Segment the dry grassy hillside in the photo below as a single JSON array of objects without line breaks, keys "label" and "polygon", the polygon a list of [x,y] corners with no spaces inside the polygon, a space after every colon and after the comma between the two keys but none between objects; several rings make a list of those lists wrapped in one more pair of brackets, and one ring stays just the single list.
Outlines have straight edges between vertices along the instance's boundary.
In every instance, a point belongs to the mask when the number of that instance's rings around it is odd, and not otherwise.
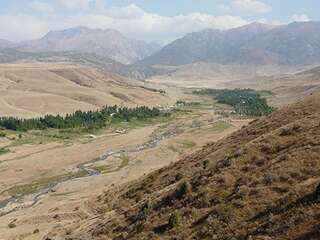
[{"label": "dry grassy hillside", "polygon": [[79,109],[84,110],[95,109],[105,105],[109,105],[122,104],[130,106],[143,105],[155,105],[173,102],[174,100],[165,95],[145,89],[139,86],[133,81],[128,80],[115,74],[99,72],[93,68],[76,65],[66,64],[56,64],[23,63],[19,64],[0,64],[0,116],[9,116],[32,117],[49,113],[54,114],[62,114],[72,112]]},{"label": "dry grassy hillside", "polygon": [[219,86],[221,87],[234,88],[248,88],[248,87],[260,90],[269,90],[276,94],[271,100],[271,104],[280,106],[286,104],[292,103],[320,89],[320,67],[316,67],[308,70],[304,71],[294,74],[281,75],[277,75],[270,77],[257,77],[246,80],[234,81],[221,83]]},{"label": "dry grassy hillside", "polygon": [[284,66],[268,65],[260,66],[240,64],[233,64],[225,65],[210,63],[199,62],[180,66],[155,66],[155,67],[159,73],[164,72],[170,72],[167,74],[162,74],[150,77],[146,81],[152,82],[185,87],[191,87],[216,88],[227,82],[234,81],[245,80],[249,78],[260,78],[263,76],[269,76],[290,73],[295,72],[299,70],[303,70],[303,68]]},{"label": "dry grassy hillside", "polygon": [[[255,121],[223,140],[207,145],[201,150],[132,184],[107,191],[98,198],[96,204],[99,217],[86,225],[75,224],[75,229],[64,230],[62,226],[57,232],[66,234],[64,239],[211,239],[318,239],[320,235],[320,185],[320,94],[315,95],[276,112],[270,116]],[[51,234],[47,239],[57,239]]]}]

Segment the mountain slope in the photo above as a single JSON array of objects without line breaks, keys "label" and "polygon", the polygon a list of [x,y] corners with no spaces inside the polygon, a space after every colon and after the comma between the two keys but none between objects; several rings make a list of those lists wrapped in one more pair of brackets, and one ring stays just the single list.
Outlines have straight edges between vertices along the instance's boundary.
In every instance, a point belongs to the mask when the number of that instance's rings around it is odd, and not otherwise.
[{"label": "mountain slope", "polygon": [[80,110],[90,110],[97,109],[105,105],[125,105],[129,106],[146,105],[152,106],[175,102],[167,96],[144,88],[139,83],[109,72],[101,72],[91,67],[85,67],[80,65],[60,63],[23,63],[19,64],[0,64],[0,116],[8,116],[31,117],[39,116],[47,114],[64,114]]},{"label": "mountain slope", "polygon": [[277,27],[263,24],[255,23],[238,28],[222,31],[208,29],[203,31],[192,33],[166,46],[160,51],[138,63],[137,66],[167,65],[182,65],[202,61],[220,64],[273,64],[304,65],[320,62],[320,22],[301,22]]},{"label": "mountain slope", "polygon": [[155,65],[159,64],[164,65],[180,65],[192,63],[200,61],[209,61],[222,63],[230,61],[229,59],[233,53],[235,47],[237,47],[255,36],[266,32],[273,28],[272,26],[256,23],[226,31],[207,29],[199,32],[191,33],[182,38],[177,40],[166,46],[154,55],[147,58],[140,63],[142,65]]},{"label": "mountain slope", "polygon": [[315,94],[302,101],[278,111],[269,116],[253,122],[239,131],[220,141],[206,145],[201,151],[185,157],[175,164],[157,171],[145,178],[118,189],[111,189],[99,197],[96,203],[99,218],[83,225],[76,224],[74,229],[64,229],[61,225],[49,237],[65,233],[66,239],[227,239],[297,239],[318,239],[320,222],[320,129],[319,125],[320,115],[320,94]]},{"label": "mountain slope", "polygon": [[27,52],[56,52],[77,51],[83,53],[92,53],[102,57],[107,57],[122,63],[127,64],[140,60],[150,55],[159,50],[159,46],[155,44],[149,44],[142,41],[128,39],[119,32],[111,29],[104,30],[98,29],[91,29],[84,27],[79,27],[58,31],[52,31],[45,35],[43,38],[22,43],[17,48],[17,50]]},{"label": "mountain slope", "polygon": [[279,27],[270,31],[266,34],[260,35],[258,37],[254,38],[241,47],[242,55],[247,57],[247,61],[262,63],[269,61],[271,61],[277,64],[298,65],[305,65],[320,62],[320,22],[295,22],[288,25]]},{"label": "mountain slope", "polygon": [[280,106],[286,104],[292,103],[319,90],[320,90],[320,67],[316,67],[308,70],[303,71],[293,74],[288,74],[278,75],[266,77],[256,77],[244,80],[232,81],[224,82],[218,85],[221,88],[250,88],[260,90],[268,90],[276,94],[270,100],[273,104]]}]

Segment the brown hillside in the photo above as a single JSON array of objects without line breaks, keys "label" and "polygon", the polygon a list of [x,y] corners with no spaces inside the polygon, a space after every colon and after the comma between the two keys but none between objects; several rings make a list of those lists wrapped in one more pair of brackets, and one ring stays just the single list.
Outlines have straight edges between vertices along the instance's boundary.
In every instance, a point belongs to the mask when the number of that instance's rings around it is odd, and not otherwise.
[{"label": "brown hillside", "polygon": [[233,88],[251,88],[259,90],[268,90],[272,91],[275,95],[270,101],[273,105],[280,106],[286,105],[294,102],[298,99],[302,99],[307,96],[314,92],[319,91],[320,87],[320,67],[315,67],[308,70],[293,74],[279,75],[271,76],[267,77],[258,77],[252,78],[248,80],[243,80],[220,83],[220,87]]},{"label": "brown hillside", "polygon": [[[282,109],[267,117],[255,121],[223,140],[207,145],[200,151],[193,154],[130,185],[108,191],[101,195],[96,203],[99,219],[83,225],[76,224],[72,231],[61,228],[57,232],[67,234],[65,239],[256,239],[318,239],[320,223],[320,196],[319,192],[320,172],[320,95],[317,94],[293,105]],[[54,234],[47,237],[55,240]]]},{"label": "brown hillside", "polygon": [[152,91],[145,88],[141,87],[141,83],[129,80],[116,74],[101,72],[93,68],[74,64],[56,63],[21,63],[17,64],[0,64],[0,116],[8,116],[31,117],[47,114],[63,114],[72,112],[78,110],[90,110],[99,108],[105,105],[125,105],[130,106],[145,105],[154,106],[160,104],[169,104],[175,102],[176,99],[172,99],[167,95]]}]

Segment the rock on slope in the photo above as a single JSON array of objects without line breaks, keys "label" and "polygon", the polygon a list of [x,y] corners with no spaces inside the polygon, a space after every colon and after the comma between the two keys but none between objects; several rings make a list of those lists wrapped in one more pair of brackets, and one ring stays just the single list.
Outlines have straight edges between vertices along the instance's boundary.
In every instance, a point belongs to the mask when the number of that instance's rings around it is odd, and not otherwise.
[{"label": "rock on slope", "polygon": [[[157,171],[147,177],[129,185],[107,191],[98,198],[96,205],[100,213],[99,220],[85,227],[66,231],[69,235],[64,239],[212,239],[316,239],[320,238],[320,196],[319,192],[320,172],[320,93],[314,95],[259,120],[255,120],[251,124],[221,141],[204,146],[202,150],[184,158],[175,164]],[[64,233],[63,228],[59,228],[59,234]],[[54,235],[48,235],[48,239],[54,239]]]}]

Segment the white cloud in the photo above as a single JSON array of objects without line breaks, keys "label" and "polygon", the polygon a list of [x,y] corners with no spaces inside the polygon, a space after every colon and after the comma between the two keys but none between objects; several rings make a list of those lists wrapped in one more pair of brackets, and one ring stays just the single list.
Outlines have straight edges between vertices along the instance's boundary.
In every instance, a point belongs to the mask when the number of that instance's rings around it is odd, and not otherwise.
[{"label": "white cloud", "polygon": [[[241,26],[248,23],[246,20],[238,16],[231,16],[227,15],[217,16],[200,13],[191,13],[186,15],[164,16],[154,13],[147,12],[135,5],[129,5],[125,7],[117,8],[115,7],[96,10],[97,5],[91,5],[90,11],[86,11],[80,14],[70,14],[65,16],[57,15],[45,16],[45,15],[29,17],[30,18],[11,15],[9,20],[0,20],[0,38],[5,38],[11,40],[17,40],[34,38],[43,36],[49,30],[60,30],[81,25],[92,28],[103,28],[101,29],[112,28],[118,30],[130,38],[140,39],[162,43],[167,43],[180,37],[188,33],[201,30],[205,28],[209,28],[226,29]],[[9,22],[8,25],[3,23]],[[104,2],[100,1],[100,4]],[[16,29],[20,29],[18,32]]]},{"label": "white cloud", "polygon": [[272,11],[272,7],[269,5],[260,1],[256,0],[234,0],[232,4],[232,7],[236,10],[243,13],[252,14],[263,14]]},{"label": "white cloud", "polygon": [[53,8],[49,3],[37,1],[32,1],[30,5],[32,10],[39,13],[44,14],[52,14],[54,13],[54,9]]},{"label": "white cloud", "polygon": [[291,21],[302,22],[307,22],[311,20],[307,15],[300,15],[296,14],[297,15],[294,15],[291,17]]},{"label": "white cloud", "polygon": [[62,6],[70,10],[78,9],[81,10],[85,10],[89,9],[90,3],[93,0],[55,0]]},{"label": "white cloud", "polygon": [[49,27],[47,23],[36,17],[25,15],[0,15],[0,27],[1,31],[0,34],[0,38],[15,41],[17,41],[36,38],[42,35],[46,32],[49,31]]}]

